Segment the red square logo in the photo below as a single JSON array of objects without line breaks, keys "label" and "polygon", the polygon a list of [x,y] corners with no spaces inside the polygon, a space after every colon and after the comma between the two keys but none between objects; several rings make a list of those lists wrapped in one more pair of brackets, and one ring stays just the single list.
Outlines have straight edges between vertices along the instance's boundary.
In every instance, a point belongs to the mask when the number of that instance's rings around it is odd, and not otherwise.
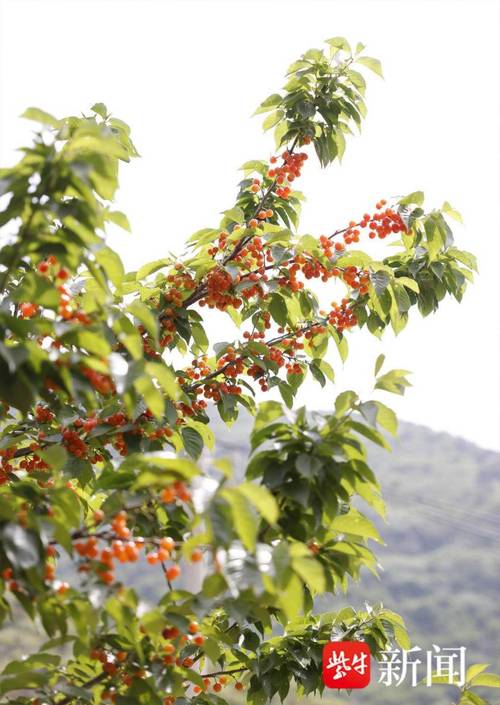
[{"label": "red square logo", "polygon": [[370,681],[371,666],[370,661],[370,651],[366,642],[352,641],[350,642],[331,642],[325,645],[323,652],[323,682],[328,688],[351,689],[357,689],[366,687]]}]

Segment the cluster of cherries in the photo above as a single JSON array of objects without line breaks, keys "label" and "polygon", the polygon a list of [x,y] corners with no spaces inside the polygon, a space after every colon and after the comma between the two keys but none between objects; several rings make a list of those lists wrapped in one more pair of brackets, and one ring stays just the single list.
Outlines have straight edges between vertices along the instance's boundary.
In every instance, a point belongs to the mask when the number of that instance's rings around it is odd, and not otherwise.
[{"label": "cluster of cherries", "polygon": [[[111,522],[109,531],[104,530],[95,533],[81,540],[75,541],[73,548],[84,560],[79,567],[79,572],[88,572],[93,570],[102,582],[109,585],[113,583],[115,579],[114,573],[116,560],[120,563],[134,562],[139,559],[142,551],[149,547],[150,550],[146,553],[146,560],[149,565],[160,563],[164,570],[166,579],[171,582],[177,579],[181,574],[181,569],[176,560],[176,553],[177,545],[174,539],[170,536],[155,538],[132,537],[132,530],[127,527],[128,516],[126,511],[120,511]],[[163,489],[160,499],[163,503],[170,504],[179,501],[186,503],[191,502],[191,494],[184,482],[177,481]],[[204,555],[200,548],[194,548],[190,555],[190,560],[194,563],[201,561]],[[105,517],[101,510],[96,510],[93,515],[93,519],[96,526],[102,523]],[[173,563],[168,567],[163,564],[169,561]],[[104,546],[99,544],[104,542]]]},{"label": "cluster of cherries", "polygon": [[[37,272],[42,276],[53,279],[57,286],[59,294],[58,314],[65,320],[70,321],[77,321],[84,325],[89,325],[91,321],[90,317],[75,304],[70,292],[64,283],[70,276],[68,270],[60,266],[56,255],[51,255],[37,265]],[[22,318],[31,318],[39,313],[40,308],[38,304],[31,302],[22,302],[19,307],[19,312]]]},{"label": "cluster of cherries", "polygon": [[200,306],[207,306],[221,310],[225,310],[228,306],[232,306],[238,309],[242,304],[242,300],[238,297],[230,293],[234,283],[231,274],[226,270],[221,267],[217,267],[208,272],[206,280],[207,290],[207,294],[200,302]]},{"label": "cluster of cherries", "polygon": [[[204,636],[200,633],[200,625],[195,621],[191,621],[188,626],[187,633],[182,633],[178,627],[174,626],[165,627],[162,631],[162,636],[167,642],[163,648],[165,655],[162,660],[166,666],[175,665],[191,669],[194,664],[195,660],[189,656],[183,657],[178,654],[186,644],[193,643],[200,647],[204,645],[205,640]],[[213,675],[203,677],[203,686],[197,685],[193,686],[193,694],[197,695],[210,689],[215,693],[219,693],[229,682],[226,675],[222,674],[218,676]],[[165,705],[171,705],[176,699],[172,696],[167,696],[164,701]],[[236,690],[243,691],[244,685],[239,680],[234,683]]]},{"label": "cluster of cherries", "polygon": [[[228,678],[224,675],[217,677],[207,677],[203,678],[203,687],[197,685],[193,686],[193,693],[196,695],[210,690],[210,687],[215,693],[219,693],[229,683]],[[234,684],[235,689],[238,691],[242,691],[245,687],[241,681],[236,681]]]},{"label": "cluster of cherries", "polygon": [[[268,177],[275,179],[278,189],[285,190],[287,187],[281,188],[286,181],[290,183],[300,176],[304,162],[309,158],[306,152],[295,153],[287,150],[282,153],[283,164],[280,166],[274,166],[278,160],[276,156],[270,157],[271,167],[268,172]],[[281,197],[284,195],[277,191],[277,195]]]},{"label": "cluster of cherries", "polygon": [[[92,449],[88,442],[88,437],[84,439],[81,434],[88,434],[100,423],[106,424],[115,428],[128,423],[127,416],[122,412],[117,412],[104,418],[100,421],[94,414],[88,418],[77,418],[73,424],[73,428],[58,426],[57,431],[61,433],[62,439],[62,444],[69,453],[78,458],[89,460],[93,464],[101,462],[105,459],[102,453]],[[18,447],[14,445],[0,451],[0,484],[7,482],[9,473],[20,469],[28,472],[49,470],[49,465],[38,454],[47,435],[46,430],[38,430],[38,442],[32,441],[26,449],[25,455],[15,467],[12,461],[16,458]],[[47,424],[53,422],[55,418],[55,414],[49,407],[42,404],[36,404],[34,411],[34,419],[41,424]],[[123,456],[128,453],[122,432],[112,432],[111,437],[104,442],[113,445]],[[151,433],[149,437],[160,437],[164,435],[171,435],[172,431],[168,429],[157,429]],[[152,414],[147,409],[137,421],[151,418]],[[142,433],[143,429],[138,427],[130,432]],[[42,488],[49,485],[40,480],[39,484]]]},{"label": "cluster of cherries", "polygon": [[[165,666],[176,666],[188,669],[194,667],[195,659],[189,656],[182,656],[182,652],[185,647],[191,644],[202,648],[205,642],[205,638],[201,632],[199,623],[193,619],[188,625],[185,633],[175,626],[168,626],[163,629],[161,634],[165,642],[161,647],[161,653],[159,657]],[[100,646],[95,646],[89,653],[90,659],[101,662],[103,671],[115,682],[119,681],[122,685],[130,686],[134,679],[141,679],[146,677],[146,671],[137,668],[132,664],[128,651],[114,650]],[[245,688],[241,681],[230,681],[225,674],[217,676],[213,675],[203,677],[203,685],[193,685],[192,690],[194,696],[211,689],[215,693],[219,693],[229,682],[233,683],[236,690],[240,691]],[[116,686],[109,684],[101,694],[101,700],[115,702],[118,694]],[[172,695],[166,695],[163,700],[164,705],[173,705],[177,698]],[[185,682],[184,687],[189,687],[189,682]]]},{"label": "cluster of cherries", "polygon": [[359,242],[360,233],[360,229],[369,229],[368,235],[370,239],[378,238],[383,239],[392,234],[396,234],[401,232],[408,233],[408,230],[400,214],[389,208],[381,210],[387,203],[385,198],[376,203],[376,209],[378,212],[372,215],[365,213],[359,222],[350,221],[348,228],[343,233],[343,237],[346,245]]},{"label": "cluster of cherries", "polygon": [[181,306],[183,301],[182,291],[188,291],[196,289],[196,282],[190,273],[186,271],[184,265],[179,262],[174,265],[175,273],[166,276],[166,282],[168,283],[169,287],[165,293],[165,298],[167,302],[177,306]]},{"label": "cluster of cherries", "polygon": [[[64,581],[56,580],[56,568],[55,559],[57,555],[56,548],[52,545],[48,545],[45,550],[45,559],[43,579],[57,594],[62,595],[70,588],[70,584]],[[6,582],[7,589],[15,593],[27,594],[25,589],[14,577],[14,571],[10,566],[2,570],[1,575],[2,579]],[[21,525],[26,526],[27,522],[23,521]]]},{"label": "cluster of cherries", "polygon": [[11,472],[15,469],[11,461],[15,458],[16,446],[11,446],[7,448],[0,449],[0,485],[6,484],[9,480],[9,476]]},{"label": "cluster of cherries", "polygon": [[350,305],[349,299],[343,298],[340,304],[333,302],[331,303],[332,308],[327,317],[329,324],[335,327],[339,332],[343,332],[343,330],[351,328],[357,325],[358,320]]},{"label": "cluster of cherries", "polygon": [[97,371],[91,368],[82,365],[81,370],[82,374],[85,376],[94,389],[105,396],[116,393],[116,388],[112,379],[109,375]]},{"label": "cluster of cherries", "polygon": [[67,451],[74,456],[78,458],[87,458],[89,447],[76,431],[69,429],[64,429],[62,432],[63,444]]},{"label": "cluster of cherries", "polygon": [[[207,275],[206,280],[207,293],[200,301],[200,305],[225,311],[229,305],[239,309],[243,302],[242,298],[248,299],[254,296],[263,296],[263,289],[256,283],[261,279],[265,281],[264,259],[262,255],[263,243],[259,237],[252,237],[240,250],[237,245],[235,255],[231,259],[243,269],[247,269],[248,273],[233,278],[226,270],[219,266],[214,267]],[[281,166],[276,166],[279,157],[272,156],[267,176],[274,180],[274,193],[280,198],[287,199],[292,191],[287,184],[292,182],[301,175],[301,170],[308,155],[304,152],[297,153],[286,151],[281,155],[283,162]],[[178,263],[175,268],[179,271],[166,277],[169,287],[165,295],[166,300],[180,307],[183,302],[182,289],[190,291],[196,288],[196,284],[190,273],[180,271],[184,268]],[[261,222],[274,216],[274,209],[262,207],[246,224],[247,228],[256,230]],[[217,244],[207,250],[212,257],[226,249],[229,236],[227,230],[219,233]],[[163,324],[168,332],[162,340],[163,348],[171,342],[176,329],[171,316],[162,317]],[[248,278],[255,285],[243,288],[238,297],[231,290],[244,278]],[[263,188],[260,178],[254,178],[248,189],[256,195]],[[232,233],[238,232],[243,226],[237,223],[232,229]],[[273,261],[270,250],[266,256],[268,262]]]}]

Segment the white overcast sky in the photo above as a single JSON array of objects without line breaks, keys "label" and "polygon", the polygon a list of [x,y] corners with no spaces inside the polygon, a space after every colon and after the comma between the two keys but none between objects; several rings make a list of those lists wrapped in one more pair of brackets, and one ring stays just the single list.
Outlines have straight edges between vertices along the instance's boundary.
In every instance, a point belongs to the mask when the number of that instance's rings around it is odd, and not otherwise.
[{"label": "white overcast sky", "polygon": [[[323,171],[309,161],[300,185],[308,197],[300,229],[302,233],[326,234],[372,207],[378,199],[422,189],[431,208],[448,199],[464,216],[466,226],[456,228],[458,245],[477,254],[481,273],[460,307],[450,300],[435,316],[422,320],[416,312],[406,330],[396,339],[389,333],[381,343],[364,333],[351,338],[351,353],[344,370],[334,357],[339,389],[348,385],[366,395],[371,392],[373,360],[383,350],[391,366],[412,370],[414,386],[404,398],[389,398],[401,418],[463,436],[488,448],[500,448],[499,309],[499,68],[500,2],[470,2],[294,1],[86,0],[1,0],[0,146],[2,166],[13,163],[15,147],[28,141],[32,125],[17,118],[26,107],[34,105],[60,116],[82,112],[99,100],[130,124],[142,158],[123,170],[118,205],[129,214],[134,235],[113,233],[112,240],[130,269],[170,251],[181,252],[183,241],[196,229],[217,224],[220,211],[233,205],[239,165],[250,158],[266,158],[272,150],[272,136],[262,134],[260,118],[249,119],[259,101],[282,86],[285,69],[300,53],[338,35],[367,44],[366,53],[383,60],[385,82],[370,74],[367,98],[369,112],[361,135],[349,141],[344,163]],[[301,397],[309,406],[328,408],[335,392],[310,384]],[[215,336],[223,329],[219,319],[209,324]]]}]

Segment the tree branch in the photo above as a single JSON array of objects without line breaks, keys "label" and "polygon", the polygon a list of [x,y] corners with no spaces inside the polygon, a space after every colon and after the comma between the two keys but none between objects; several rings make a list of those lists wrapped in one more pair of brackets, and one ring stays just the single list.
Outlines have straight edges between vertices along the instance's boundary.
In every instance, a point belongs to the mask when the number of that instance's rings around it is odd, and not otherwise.
[{"label": "tree branch", "polygon": [[[293,331],[282,335],[263,343],[269,347],[277,344],[287,339],[295,337],[305,332],[318,325],[325,325],[328,321],[325,317],[312,322],[301,328],[295,331]],[[218,376],[237,363],[238,359],[227,363],[220,368],[214,371],[205,377],[188,386],[183,387],[184,390],[189,392],[196,388],[205,384],[212,379]],[[242,352],[239,359],[245,359],[249,357],[251,353],[246,353]]]},{"label": "tree branch", "polygon": [[[255,233],[241,238],[235,245],[234,249],[222,261],[223,266],[234,259],[239,253],[258,233]],[[205,283],[201,282],[196,289],[183,303],[184,307],[188,307],[203,298],[207,292],[207,288]],[[275,177],[260,199],[249,220],[256,217],[263,207],[277,183],[277,177]],[[288,151],[291,155],[295,149],[300,136],[299,133],[293,141]]]}]

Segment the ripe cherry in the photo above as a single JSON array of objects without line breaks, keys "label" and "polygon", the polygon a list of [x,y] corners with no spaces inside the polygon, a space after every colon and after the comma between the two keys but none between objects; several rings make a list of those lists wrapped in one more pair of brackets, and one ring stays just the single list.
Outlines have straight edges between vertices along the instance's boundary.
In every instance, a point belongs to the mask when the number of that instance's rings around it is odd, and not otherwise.
[{"label": "ripe cherry", "polygon": [[192,563],[200,562],[203,558],[203,552],[199,549],[195,549],[191,554],[190,559]]},{"label": "ripe cherry", "polygon": [[38,311],[38,306],[33,303],[22,303],[19,308],[22,318],[30,318],[34,316]]},{"label": "ripe cherry", "polygon": [[167,569],[165,574],[168,580],[168,581],[172,581],[176,579],[180,576],[181,572],[181,568],[176,564]]}]

